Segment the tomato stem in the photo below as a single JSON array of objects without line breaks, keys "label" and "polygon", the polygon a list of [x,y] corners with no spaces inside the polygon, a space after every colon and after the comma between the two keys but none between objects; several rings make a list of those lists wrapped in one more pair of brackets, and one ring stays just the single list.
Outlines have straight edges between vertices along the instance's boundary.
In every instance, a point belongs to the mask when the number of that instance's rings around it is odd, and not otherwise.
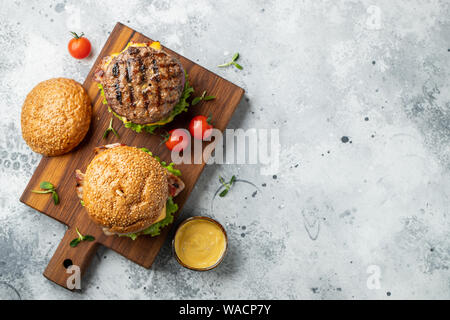
[{"label": "tomato stem", "polygon": [[79,37],[77,34],[77,33],[71,31],[70,33],[72,34],[75,39],[78,39],[83,37],[84,35],[83,31]]},{"label": "tomato stem", "polygon": [[170,135],[166,130],[166,132],[161,134],[162,139],[163,138],[160,144],[161,145],[167,141],[170,137]]}]

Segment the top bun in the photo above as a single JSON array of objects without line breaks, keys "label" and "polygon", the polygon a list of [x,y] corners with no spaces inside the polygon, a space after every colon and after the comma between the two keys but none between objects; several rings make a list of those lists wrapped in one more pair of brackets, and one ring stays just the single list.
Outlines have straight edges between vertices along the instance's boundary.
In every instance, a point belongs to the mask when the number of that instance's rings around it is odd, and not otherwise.
[{"label": "top bun", "polygon": [[160,215],[168,198],[168,189],[167,172],[156,159],[147,153],[135,147],[120,146],[103,151],[94,157],[86,171],[83,183],[83,199],[84,205],[90,217],[108,231],[112,233],[123,234],[139,232],[153,224]]},{"label": "top bun", "polygon": [[82,85],[73,80],[64,78],[56,78],[41,82],[28,94],[22,108],[21,120],[22,134],[23,138],[33,151],[48,156],[56,156],[69,152],[81,142],[88,131],[91,119],[92,111],[91,102],[89,97]]}]

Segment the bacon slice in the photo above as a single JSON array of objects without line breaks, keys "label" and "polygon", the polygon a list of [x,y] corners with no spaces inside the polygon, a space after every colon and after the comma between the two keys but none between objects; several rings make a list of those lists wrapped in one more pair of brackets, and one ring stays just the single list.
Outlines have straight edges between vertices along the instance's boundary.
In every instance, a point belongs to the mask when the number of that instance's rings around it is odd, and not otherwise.
[{"label": "bacon slice", "polygon": [[81,171],[77,169],[75,172],[76,184],[76,193],[80,200],[82,200],[83,196],[83,188],[84,178],[85,174],[81,172]]},{"label": "bacon slice", "polygon": [[169,172],[168,174],[169,194],[170,196],[174,197],[178,195],[183,189],[184,191],[185,186],[184,182],[178,177]]},{"label": "bacon slice", "polygon": [[94,153],[97,154],[107,149],[110,149],[121,146],[125,146],[125,144],[117,143],[113,143],[115,144],[110,144],[101,146],[94,148]]},{"label": "bacon slice", "polygon": [[95,71],[92,78],[93,78],[93,80],[97,82],[101,82],[103,80],[105,73],[105,69],[108,61],[109,61],[113,58],[110,56],[107,56],[103,57],[98,68]]}]

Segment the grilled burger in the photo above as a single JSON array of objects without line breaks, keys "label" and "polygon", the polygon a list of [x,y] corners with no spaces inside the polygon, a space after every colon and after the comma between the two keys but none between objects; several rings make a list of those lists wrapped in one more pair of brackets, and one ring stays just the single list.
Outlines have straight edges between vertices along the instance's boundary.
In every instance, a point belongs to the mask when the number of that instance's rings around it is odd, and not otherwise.
[{"label": "grilled burger", "polygon": [[143,130],[153,133],[155,129],[173,120],[176,115],[187,110],[188,104],[186,100],[194,90],[189,84],[187,77],[179,60],[162,49],[159,42],[147,43],[134,43],[130,42],[122,52],[103,58],[102,63],[95,73],[95,80],[99,82],[99,87],[104,98],[104,104],[108,105],[110,111],[125,123],[125,126],[139,132]]},{"label": "grilled burger", "polygon": [[159,235],[161,228],[173,222],[173,215],[179,207],[171,200],[184,189],[184,184],[178,176],[180,172],[173,168],[173,164],[168,165],[153,156],[148,150],[122,145],[117,143],[96,148],[96,155],[87,168],[86,173],[76,170],[77,194],[92,220],[101,226],[106,235],[128,236],[134,240],[140,235],[149,235],[154,236]]}]

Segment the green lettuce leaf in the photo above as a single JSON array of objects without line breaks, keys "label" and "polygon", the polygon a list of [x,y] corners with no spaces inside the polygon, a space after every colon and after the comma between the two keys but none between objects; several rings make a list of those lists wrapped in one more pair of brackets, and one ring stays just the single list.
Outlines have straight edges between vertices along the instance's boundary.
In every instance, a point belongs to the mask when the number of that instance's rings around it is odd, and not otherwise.
[{"label": "green lettuce leaf", "polygon": [[164,161],[161,161],[161,160],[158,156],[154,155],[153,154],[149,149],[145,148],[141,148],[139,149],[149,154],[153,157],[158,161],[159,161],[162,166],[168,171],[174,175],[177,176],[181,176],[181,171],[177,169],[173,168],[174,164],[172,161],[171,163],[167,165],[168,164]]},{"label": "green lettuce leaf", "polygon": [[100,90],[100,93],[103,98],[102,102],[105,106],[107,103],[107,101],[105,95],[104,89],[102,85],[103,84],[98,83],[97,86]]},{"label": "green lettuce leaf", "polygon": [[161,228],[162,228],[172,223],[174,218],[173,215],[178,209],[178,205],[177,204],[173,202],[172,197],[169,197],[166,204],[166,217],[162,220],[152,225],[146,229],[140,232],[144,235],[156,236],[160,234]]},{"label": "green lettuce leaf", "polygon": [[174,218],[173,214],[178,210],[178,206],[175,202],[174,204],[172,197],[169,197],[166,203],[166,217],[162,220],[137,233],[122,235],[120,236],[125,236],[129,237],[133,240],[134,240],[140,235],[145,235],[156,236],[160,234],[162,228],[172,223]]},{"label": "green lettuce leaf", "polygon": [[[123,122],[126,128],[129,128],[138,133],[142,132],[143,130],[149,133],[153,134],[156,129],[163,126],[168,123],[172,121],[177,115],[188,110],[189,104],[187,100],[193,92],[194,88],[190,85],[187,73],[185,71],[185,82],[183,91],[180,99],[173,109],[169,116],[159,121],[154,124],[136,124],[129,121],[125,122],[121,116],[116,113],[110,108],[107,109],[111,112],[119,119]],[[101,94],[103,98],[103,104],[107,104],[103,87],[101,84],[98,84]]]}]

